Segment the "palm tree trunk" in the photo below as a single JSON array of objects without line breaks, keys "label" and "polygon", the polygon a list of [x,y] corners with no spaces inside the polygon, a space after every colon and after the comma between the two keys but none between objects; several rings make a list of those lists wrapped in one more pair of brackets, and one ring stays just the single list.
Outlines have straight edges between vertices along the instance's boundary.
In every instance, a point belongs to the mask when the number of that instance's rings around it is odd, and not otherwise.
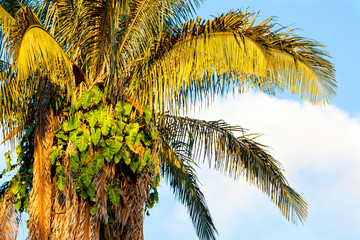
[{"label": "palm tree trunk", "polygon": [[123,216],[118,217],[122,217],[123,221],[120,225],[123,230],[120,234],[120,239],[139,240],[144,240],[143,231],[143,225],[144,211],[145,201],[147,197],[148,191],[148,180],[146,177],[139,174],[134,182],[128,182],[126,181],[121,190],[122,206],[120,206]]},{"label": "palm tree trunk", "polygon": [[53,110],[45,107],[41,107],[42,103],[37,110],[36,114],[35,131],[33,177],[33,186],[30,194],[29,209],[29,235],[32,239],[41,240],[45,240],[49,239],[51,218],[52,200],[51,164],[49,157],[50,152],[53,145],[54,131],[57,125]]},{"label": "palm tree trunk", "polygon": [[148,182],[147,178],[139,176],[137,179],[137,181],[135,185],[134,183],[133,204],[131,210],[129,222],[133,226],[132,235],[132,240],[144,240],[143,231],[144,206],[147,193]]},{"label": "palm tree trunk", "polygon": [[14,206],[14,197],[11,188],[3,197],[0,202],[0,239],[15,240],[17,239],[17,234],[19,225],[17,220],[18,216],[18,214]]},{"label": "palm tree trunk", "polygon": [[[70,175],[67,181],[64,191],[54,190],[52,225],[50,239],[58,239],[62,237],[69,239],[111,240],[143,240],[143,224],[145,200],[148,194],[148,178],[140,174],[131,177],[127,176],[123,173],[118,174],[123,177],[120,179],[121,185],[120,189],[121,201],[119,206],[113,206],[111,212],[114,218],[113,222],[109,222],[109,202],[106,191],[106,181],[112,181],[115,177],[115,168],[110,166],[104,165],[93,181],[96,188],[96,203],[98,207],[97,213],[93,216],[90,215],[90,205],[88,200],[82,200],[75,191],[74,187],[74,183]],[[57,188],[56,181],[53,180],[54,188]],[[70,170],[67,165],[67,174],[70,174]]]}]

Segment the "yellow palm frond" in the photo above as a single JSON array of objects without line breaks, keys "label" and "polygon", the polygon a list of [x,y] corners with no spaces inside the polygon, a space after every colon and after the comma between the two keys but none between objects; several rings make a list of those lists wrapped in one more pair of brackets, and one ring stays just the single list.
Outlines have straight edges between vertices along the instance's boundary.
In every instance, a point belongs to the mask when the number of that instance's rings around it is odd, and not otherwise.
[{"label": "yellow palm frond", "polygon": [[329,98],[335,95],[335,83],[333,82],[322,81],[322,77],[318,70],[311,68],[304,62],[298,61],[292,56],[290,54],[274,50],[272,54],[273,73],[289,91],[312,103],[316,103],[323,104],[328,102]]},{"label": "yellow palm frond", "polygon": [[10,188],[9,190],[0,201],[0,239],[12,240],[16,240],[18,231],[18,214],[14,207],[14,200],[13,196],[12,191]]},{"label": "yellow palm frond", "polygon": [[231,12],[211,20],[205,21],[199,18],[175,28],[169,29],[159,44],[163,46],[155,52],[150,60],[145,62],[134,71],[132,82],[131,95],[139,92],[143,93],[143,101],[155,99],[153,104],[158,109],[169,109],[174,100],[179,97],[183,100],[189,97],[197,95],[212,95],[229,86],[233,86],[243,89],[252,85],[265,91],[271,88],[287,88],[295,94],[315,104],[327,102],[330,97],[334,95],[336,84],[334,77],[334,69],[330,62],[325,59],[326,53],[321,50],[322,45],[315,42],[298,37],[290,30],[284,32],[283,28],[273,30],[276,24],[269,20],[255,25],[255,14],[236,12]]},{"label": "yellow palm frond", "polygon": [[29,28],[26,32],[19,47],[19,53],[16,62],[19,80],[22,79],[26,79],[41,72],[50,78],[54,83],[59,85],[62,89],[66,89],[71,93],[74,85],[74,79],[72,71],[72,64],[64,52],[54,39],[41,27],[36,25]]},{"label": "yellow palm frond", "polygon": [[[16,131],[17,127],[23,128],[26,122],[26,119],[29,119],[29,111],[31,111],[31,107],[29,103],[31,102],[31,91],[35,86],[34,81],[30,81],[24,88],[17,88],[18,83],[12,71],[12,66],[8,63],[1,61],[0,64],[1,69],[0,86],[0,120],[4,136],[10,136],[12,137],[20,131]],[[18,91],[21,89],[26,91]],[[10,143],[13,144],[14,140]]]}]

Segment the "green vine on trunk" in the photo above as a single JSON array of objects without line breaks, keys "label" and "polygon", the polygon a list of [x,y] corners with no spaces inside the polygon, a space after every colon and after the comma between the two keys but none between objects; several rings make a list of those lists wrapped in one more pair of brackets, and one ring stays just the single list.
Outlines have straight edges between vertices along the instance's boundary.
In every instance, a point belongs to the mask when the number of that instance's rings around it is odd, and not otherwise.
[{"label": "green vine on trunk", "polygon": [[[51,163],[56,170],[58,188],[63,191],[66,183],[65,178],[65,162],[68,156],[72,177],[75,183],[75,189],[81,198],[90,200],[93,204],[91,210],[91,214],[96,214],[95,193],[95,187],[93,184],[94,177],[105,164],[110,165],[117,164],[125,171],[130,171],[135,175],[140,173],[148,176],[150,180],[150,199],[148,199],[148,208],[152,207],[154,203],[158,201],[157,192],[156,188],[159,184],[160,176],[153,161],[157,158],[154,148],[156,136],[155,127],[152,120],[152,111],[146,106],[139,107],[128,102],[118,101],[114,107],[106,101],[105,95],[98,86],[94,86],[90,89],[82,92],[80,97],[76,101],[74,109],[70,110],[69,117],[63,121],[55,132],[54,144],[50,154]],[[106,184],[107,193],[110,200],[114,205],[118,206],[120,202],[120,183],[116,180]],[[153,175],[157,172],[156,176]]]},{"label": "green vine on trunk", "polygon": [[33,147],[31,143],[33,140],[33,136],[34,126],[30,125],[26,130],[24,135],[21,140],[20,144],[16,146],[16,151],[17,159],[15,164],[12,164],[11,152],[9,151],[4,154],[5,156],[7,168],[2,171],[0,175],[0,179],[6,176],[12,175],[14,170],[18,169],[18,172],[12,177],[10,181],[5,182],[0,188],[0,197],[4,195],[8,191],[12,191],[14,198],[14,205],[16,210],[20,212],[27,212],[27,208],[29,203],[29,199],[30,193],[32,186],[32,173],[33,151]]}]

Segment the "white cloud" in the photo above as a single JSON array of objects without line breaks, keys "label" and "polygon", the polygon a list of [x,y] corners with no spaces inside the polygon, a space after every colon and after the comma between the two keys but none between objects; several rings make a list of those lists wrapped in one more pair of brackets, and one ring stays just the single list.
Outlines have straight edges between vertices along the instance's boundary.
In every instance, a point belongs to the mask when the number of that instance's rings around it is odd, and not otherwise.
[{"label": "white cloud", "polygon": [[[299,226],[295,227],[285,221],[279,212],[266,196],[240,179],[240,181],[235,182],[221,174],[205,170],[199,170],[200,179],[203,185],[202,189],[206,197],[215,222],[219,229],[221,239],[235,239],[240,227],[244,239],[300,239],[340,239],[355,239],[354,236],[360,237],[360,230],[357,229],[360,224],[360,192],[358,188],[360,182],[360,122],[334,106],[318,107],[290,100],[281,100],[262,94],[249,93],[235,98],[219,99],[207,110],[195,115],[198,119],[216,120],[220,118],[233,125],[239,125],[250,130],[251,132],[265,134],[257,140],[271,147],[270,152],[282,163],[285,170],[285,175],[293,187],[309,201],[309,218],[304,227]],[[268,235],[259,235],[259,225],[267,231]],[[181,224],[177,222],[172,224]]]}]

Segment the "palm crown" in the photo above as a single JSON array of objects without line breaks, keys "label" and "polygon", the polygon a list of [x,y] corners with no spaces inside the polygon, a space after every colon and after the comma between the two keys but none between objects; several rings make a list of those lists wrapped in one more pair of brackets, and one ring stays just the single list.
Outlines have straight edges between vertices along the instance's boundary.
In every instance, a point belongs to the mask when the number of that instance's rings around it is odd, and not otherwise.
[{"label": "palm crown", "polygon": [[200,100],[208,104],[214,96],[253,88],[270,93],[285,89],[315,104],[324,104],[335,92],[334,68],[319,43],[295,35],[292,29],[281,27],[271,19],[258,21],[255,13],[232,11],[206,21],[200,18],[190,19],[201,0],[54,0],[30,1],[1,1],[0,13],[1,33],[1,100],[0,115],[2,128],[7,140],[17,135],[21,137],[16,164],[11,164],[9,154],[7,158],[8,167],[3,174],[17,167],[18,171],[12,179],[1,187],[0,219],[3,224],[0,233],[2,239],[14,239],[17,231],[17,213],[29,212],[29,236],[35,239],[142,239],[142,223],[144,208],[151,208],[158,199],[156,188],[161,175],[169,184],[177,198],[187,208],[199,239],[216,239],[216,230],[203,195],[200,190],[194,166],[207,158],[210,167],[236,178],[243,176],[270,197],[288,220],[303,222],[307,214],[307,205],[304,199],[289,186],[281,171],[279,163],[268,154],[264,146],[256,142],[243,128],[220,121],[207,122],[182,116]]}]

